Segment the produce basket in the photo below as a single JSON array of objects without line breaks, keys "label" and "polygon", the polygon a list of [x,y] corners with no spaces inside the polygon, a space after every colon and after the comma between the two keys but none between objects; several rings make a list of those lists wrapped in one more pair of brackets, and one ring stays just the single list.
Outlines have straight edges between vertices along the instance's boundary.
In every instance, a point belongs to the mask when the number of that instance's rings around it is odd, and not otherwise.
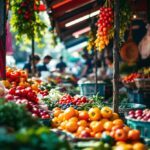
[{"label": "produce basket", "polygon": [[140,78],[136,78],[135,80],[135,84],[137,88],[141,89],[145,89],[150,88],[150,79]]},{"label": "produce basket", "polygon": [[[122,103],[120,104],[119,105],[119,114],[122,119],[125,120],[125,115],[131,110],[141,109],[145,109],[146,107],[146,106],[142,104],[128,103]],[[105,102],[104,106],[108,106],[112,108],[112,104],[108,103],[110,104],[106,103]]]},{"label": "produce basket", "polygon": [[80,95],[86,96],[90,96],[89,97],[94,95],[98,93],[100,96],[105,96],[105,85],[107,84],[103,83],[98,83],[97,86],[97,93],[96,90],[96,84],[94,83],[81,83],[83,84],[79,84],[80,90]]},{"label": "produce basket", "polygon": [[[122,103],[120,104],[119,105],[119,113],[127,113],[131,110],[141,109],[145,109],[146,107],[146,106],[142,104],[128,103]],[[108,103],[110,104],[106,103],[103,105],[106,106],[112,107],[112,104]]]},{"label": "produce basket", "polygon": [[132,119],[128,117],[126,117],[127,121],[127,124],[132,128],[140,130],[141,134],[141,136],[144,140],[146,144],[150,146],[150,122],[142,121],[138,121],[134,119]]}]

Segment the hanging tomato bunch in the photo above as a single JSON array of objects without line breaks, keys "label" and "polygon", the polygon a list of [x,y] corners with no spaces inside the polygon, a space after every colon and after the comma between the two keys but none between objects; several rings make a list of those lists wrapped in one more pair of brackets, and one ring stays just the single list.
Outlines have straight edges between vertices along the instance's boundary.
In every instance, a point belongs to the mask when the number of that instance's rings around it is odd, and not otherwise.
[{"label": "hanging tomato bunch", "polygon": [[35,8],[38,8],[39,8],[40,4],[40,0],[11,0],[10,3],[12,15],[10,22],[11,23],[12,31],[16,32],[17,33],[16,37],[17,41],[19,41],[24,38],[25,39],[32,39],[34,35],[34,37],[36,42],[40,42],[40,40],[44,34],[44,31],[46,27],[46,24],[41,20],[39,16],[39,12],[38,9],[36,11]]},{"label": "hanging tomato bunch", "polygon": [[[105,45],[106,47],[109,43],[110,37],[110,32],[113,26],[113,9],[109,6],[110,7],[106,6],[104,6],[100,8],[99,20],[98,20],[97,24],[98,28],[97,33],[97,38],[95,42],[97,49],[100,51],[105,48]],[[108,5],[108,2],[107,3]]]},{"label": "hanging tomato bunch", "polygon": [[[98,29],[97,30],[97,36],[95,41],[95,45],[97,49],[97,50],[102,51],[109,43],[110,39],[114,38],[114,17],[113,19],[114,13],[113,9],[114,5],[113,6],[114,1],[112,0],[106,0],[106,1],[103,7],[100,8],[100,12],[98,21],[97,22]],[[131,18],[132,13],[129,5],[127,1],[125,0],[121,0],[120,3],[119,12],[119,16],[118,20],[120,24],[120,30],[119,34],[120,40],[119,42],[120,46],[122,45],[125,40],[124,39],[124,34],[126,30],[127,29],[129,24],[130,24]]]}]

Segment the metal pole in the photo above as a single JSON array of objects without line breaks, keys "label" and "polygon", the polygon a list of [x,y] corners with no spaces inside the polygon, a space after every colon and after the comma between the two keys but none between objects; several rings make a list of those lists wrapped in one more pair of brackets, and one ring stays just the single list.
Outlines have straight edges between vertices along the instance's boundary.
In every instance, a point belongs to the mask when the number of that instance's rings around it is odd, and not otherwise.
[{"label": "metal pole", "polygon": [[120,28],[119,21],[119,4],[120,0],[114,0],[114,31],[115,29],[114,33],[114,37],[113,52],[113,110],[114,112],[118,112],[119,100],[119,32]]}]

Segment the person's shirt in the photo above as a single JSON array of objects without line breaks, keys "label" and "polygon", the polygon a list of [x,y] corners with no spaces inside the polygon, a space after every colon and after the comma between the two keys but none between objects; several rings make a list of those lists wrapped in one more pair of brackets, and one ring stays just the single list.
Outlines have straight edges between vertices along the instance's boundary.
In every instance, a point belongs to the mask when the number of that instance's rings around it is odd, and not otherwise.
[{"label": "person's shirt", "polygon": [[106,76],[110,78],[114,77],[113,76],[113,67],[111,66],[112,67],[108,67],[106,71]]},{"label": "person's shirt", "polygon": [[85,62],[85,66],[86,64],[88,68],[87,69],[86,75],[87,74],[89,74],[93,72],[93,66],[92,61],[93,60],[89,59]]},{"label": "person's shirt", "polygon": [[44,71],[49,71],[49,69],[48,69],[46,64],[42,63],[44,64],[39,65],[37,68],[39,72]]},{"label": "person's shirt", "polygon": [[23,70],[27,70],[29,74],[30,73],[32,72],[31,65],[31,63],[27,62],[27,64],[26,62],[23,68]]},{"label": "person's shirt", "polygon": [[67,66],[65,62],[62,61],[60,62],[56,65],[56,68],[60,70],[61,71],[63,71]]}]

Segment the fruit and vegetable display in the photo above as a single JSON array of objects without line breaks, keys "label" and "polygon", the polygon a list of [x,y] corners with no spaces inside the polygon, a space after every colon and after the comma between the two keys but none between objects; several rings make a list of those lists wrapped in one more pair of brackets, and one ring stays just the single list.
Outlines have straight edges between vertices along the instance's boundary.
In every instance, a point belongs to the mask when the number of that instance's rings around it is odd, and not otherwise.
[{"label": "fruit and vegetable display", "polygon": [[133,83],[134,82],[136,78],[143,78],[144,76],[144,75],[137,73],[132,73],[124,77],[122,81],[125,83]]},{"label": "fruit and vegetable display", "polygon": [[1,99],[0,102],[0,126],[11,128],[14,130],[17,130],[21,128],[34,127],[39,127],[40,125],[37,119],[32,117],[30,113],[28,112],[27,111],[25,107],[21,105],[20,106],[12,102],[5,102],[5,101]]},{"label": "fruit and vegetable display", "polygon": [[[1,82],[5,87],[1,86],[1,92],[5,100],[1,102],[0,109],[0,118],[4,118],[0,120],[0,126],[7,127],[6,130],[13,131],[9,137],[14,138],[12,142],[8,141],[4,138],[3,140],[10,146],[15,146],[15,149],[19,149],[23,147],[33,149],[37,148],[37,144],[33,144],[35,139],[39,143],[47,145],[45,149],[50,149],[51,144],[54,146],[53,149],[75,149],[75,147],[81,147],[78,149],[88,148],[104,150],[117,150],[121,148],[124,150],[123,148],[134,150],[138,150],[139,147],[145,150],[148,148],[141,142],[141,135],[139,130],[127,126],[117,113],[114,113],[109,106],[111,106],[111,102],[98,95],[92,97],[88,97],[77,95],[73,96],[69,94],[56,89],[49,83],[44,82],[38,79],[29,79],[27,73],[21,70],[9,68],[7,68],[7,79]],[[133,110],[129,111],[129,117],[131,118],[149,122],[149,110],[147,109],[142,111],[140,110]],[[119,108],[126,108],[127,105],[120,103],[121,104]],[[0,139],[0,146],[5,148],[5,146],[1,140],[3,139]],[[44,125],[49,127],[48,129],[42,128],[38,128]],[[25,141],[20,140],[20,137],[25,137]],[[7,138],[9,133],[5,132]],[[55,139],[57,141],[52,141],[51,138]],[[18,147],[14,144],[18,142]],[[41,145],[39,148],[40,149],[44,148]],[[20,131],[23,127],[25,129]],[[62,139],[63,140],[65,144],[62,143]],[[52,144],[54,142],[58,144]],[[86,144],[86,139],[88,141]],[[46,124],[43,122],[46,121]],[[63,136],[65,133],[65,137]]]},{"label": "fruit and vegetable display", "polygon": [[150,122],[150,110],[148,109],[142,110],[138,109],[140,110],[133,110],[129,111],[128,116],[127,117],[131,119],[138,120],[136,121],[141,121]]}]

